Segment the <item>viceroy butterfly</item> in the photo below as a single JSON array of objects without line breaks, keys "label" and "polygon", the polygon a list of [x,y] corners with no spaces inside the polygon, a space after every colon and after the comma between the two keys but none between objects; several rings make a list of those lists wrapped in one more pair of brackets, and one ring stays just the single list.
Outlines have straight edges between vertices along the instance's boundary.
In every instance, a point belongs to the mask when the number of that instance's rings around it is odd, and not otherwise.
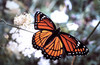
[{"label": "viceroy butterfly", "polygon": [[61,56],[63,53],[65,51],[67,55],[75,56],[78,55],[86,55],[89,51],[89,49],[78,40],[74,37],[69,34],[62,32],[60,32],[60,28],[56,29],[56,27],[52,21],[51,19],[41,12],[37,11],[35,14],[35,18],[34,27],[36,30],[40,30],[34,34],[32,38],[32,43],[34,48],[40,50],[42,50],[42,52],[45,58],[46,57],[47,59],[51,59],[55,60],[61,58]]}]

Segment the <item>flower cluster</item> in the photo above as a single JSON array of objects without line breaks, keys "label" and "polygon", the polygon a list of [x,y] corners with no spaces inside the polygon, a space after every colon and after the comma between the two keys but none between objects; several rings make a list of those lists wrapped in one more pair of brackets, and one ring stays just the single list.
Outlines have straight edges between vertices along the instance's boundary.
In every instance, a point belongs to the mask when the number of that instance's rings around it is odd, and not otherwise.
[{"label": "flower cluster", "polygon": [[[30,24],[32,23],[34,19],[33,18],[30,14],[24,13],[26,14],[22,14],[20,15],[15,17],[14,20],[14,24],[19,26],[20,28],[25,29],[25,30],[18,29],[13,27],[10,31],[9,33],[13,36],[11,36],[12,40],[10,41],[9,41],[8,45],[7,45],[10,50],[15,53],[19,54],[20,51],[23,55],[24,53],[24,57],[25,56],[31,57],[31,55],[34,51],[35,53],[35,57],[39,58],[37,57],[41,57],[42,55],[40,52],[36,51],[37,50],[33,48],[32,45],[32,38],[33,34],[37,31],[34,30],[34,24]],[[38,52],[40,54],[37,56]],[[27,32],[29,31],[33,31],[31,32]],[[26,29],[27,31],[25,31]]]},{"label": "flower cluster", "polygon": [[20,26],[26,26],[30,25],[33,21],[34,20],[32,16],[29,14],[22,14],[20,15],[15,17],[14,20],[14,24]]}]

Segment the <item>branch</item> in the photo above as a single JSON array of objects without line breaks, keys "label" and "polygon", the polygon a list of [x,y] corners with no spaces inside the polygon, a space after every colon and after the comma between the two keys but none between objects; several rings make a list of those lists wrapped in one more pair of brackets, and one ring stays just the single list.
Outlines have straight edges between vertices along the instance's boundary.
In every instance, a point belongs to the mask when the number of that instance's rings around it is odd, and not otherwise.
[{"label": "branch", "polygon": [[76,58],[76,56],[74,56],[72,60],[71,65],[73,65]]},{"label": "branch", "polygon": [[27,30],[14,25],[7,23],[5,20],[1,19],[0,21],[5,23],[6,25],[14,27],[18,29],[20,29],[31,33],[35,33],[31,31],[29,31]]},{"label": "branch", "polygon": [[100,21],[99,21],[95,28],[93,30],[90,34],[85,41],[85,42],[88,41],[88,40],[94,32],[99,25],[100,23]]},{"label": "branch", "polygon": [[[100,23],[100,21],[99,21],[95,28],[93,30],[87,38],[85,42],[88,41],[88,40],[94,32],[99,25]],[[71,65],[73,65],[76,57],[75,55],[72,60]]]}]

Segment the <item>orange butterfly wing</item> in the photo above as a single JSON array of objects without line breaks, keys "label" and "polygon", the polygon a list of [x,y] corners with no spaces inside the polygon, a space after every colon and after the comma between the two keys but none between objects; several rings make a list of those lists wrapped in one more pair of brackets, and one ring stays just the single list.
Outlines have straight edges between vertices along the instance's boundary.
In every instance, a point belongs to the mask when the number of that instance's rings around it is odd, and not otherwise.
[{"label": "orange butterfly wing", "polygon": [[48,58],[56,60],[57,59],[61,58],[61,56],[63,53],[63,46],[61,40],[60,41],[59,37],[54,37],[54,38],[49,44],[44,47],[45,52],[43,52],[44,56],[48,59]]},{"label": "orange butterfly wing", "polygon": [[49,41],[49,44],[45,46],[46,41],[47,41],[52,34],[52,32],[45,30],[41,30],[43,31],[38,31],[37,34],[36,32],[34,36],[33,34],[33,38],[32,43],[34,48],[37,49],[41,49],[43,54],[44,54],[44,57],[52,59],[56,60],[54,59],[59,59],[61,56],[63,52],[63,46],[61,40],[60,41],[59,37],[54,37],[53,41],[52,39],[50,43]]},{"label": "orange butterfly wing", "polygon": [[63,45],[68,56],[69,55],[73,55],[71,56],[76,55],[86,55],[89,51],[89,49],[80,42],[75,38],[72,36],[66,33],[61,32],[60,36],[61,40],[63,43]]},{"label": "orange butterfly wing", "polygon": [[32,42],[34,48],[39,49],[43,49],[43,47],[45,44],[45,43],[47,40],[52,34],[52,32],[44,30],[40,31],[39,31],[33,35]]},{"label": "orange butterfly wing", "polygon": [[51,19],[44,14],[38,11],[37,11],[35,15],[35,17],[34,28],[38,30],[51,30],[49,31],[54,30],[56,29],[56,28],[54,24]]}]

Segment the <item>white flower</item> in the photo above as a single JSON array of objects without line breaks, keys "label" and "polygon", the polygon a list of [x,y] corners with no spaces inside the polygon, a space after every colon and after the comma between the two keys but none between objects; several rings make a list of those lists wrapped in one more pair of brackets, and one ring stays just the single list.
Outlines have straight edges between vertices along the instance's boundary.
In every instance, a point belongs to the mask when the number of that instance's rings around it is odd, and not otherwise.
[{"label": "white flower", "polygon": [[18,16],[17,15],[14,19],[14,24],[21,26],[25,26],[30,25],[33,21],[34,20],[32,16],[31,15],[26,13],[27,14],[22,14]]},{"label": "white flower", "polygon": [[21,59],[21,56],[20,56],[17,46],[19,45],[17,43],[13,41],[9,41],[8,45],[7,46],[8,51],[12,51],[16,56],[17,59]]},{"label": "white flower", "polygon": [[38,63],[38,65],[50,65],[50,60],[48,58],[48,60],[43,58],[43,56]]},{"label": "white flower", "polygon": [[79,27],[77,24],[73,23],[68,23],[66,24],[69,30],[75,30],[76,31]]},{"label": "white flower", "polygon": [[[21,53],[25,55],[23,56],[28,56],[30,59],[31,55],[35,50],[32,46],[32,37],[34,33],[32,33],[22,30],[14,28],[12,28],[10,32],[11,35],[12,33],[12,40],[15,40],[17,42],[12,41],[14,42],[9,42],[9,47],[11,50],[11,51],[15,52],[15,48],[18,52],[23,52]],[[12,46],[12,44],[16,44],[16,47]],[[35,31],[33,30],[35,29],[31,30],[31,31]],[[29,27],[28,29],[30,30]],[[26,27],[26,29],[27,29],[27,28]],[[13,47],[14,47],[14,48],[13,49]]]},{"label": "white flower", "polygon": [[21,13],[21,9],[20,9],[18,4],[16,2],[12,1],[7,1],[6,4],[6,8],[10,9],[9,10],[5,9],[5,13],[12,14],[17,14]]},{"label": "white flower", "polygon": [[12,1],[7,1],[6,6],[8,8],[11,10],[14,9],[18,9],[19,7],[19,6],[16,2]]},{"label": "white flower", "polygon": [[99,20],[94,19],[94,21],[93,19],[91,25],[94,27],[98,24]]},{"label": "white flower", "polygon": [[67,8],[68,5],[70,11],[71,9],[72,11],[72,5],[70,1],[71,0],[65,0],[64,2]]},{"label": "white flower", "polygon": [[41,51],[42,50],[39,50],[35,52],[34,56],[37,58],[43,57],[43,55]]},{"label": "white flower", "polygon": [[53,61],[54,64],[56,65],[58,62],[58,60]]},{"label": "white flower", "polygon": [[13,41],[9,41],[8,45],[8,49],[9,48],[14,52],[18,51],[17,50],[17,43]]},{"label": "white flower", "polygon": [[65,13],[61,11],[56,10],[52,13],[51,14],[51,19],[56,23],[66,23],[68,21],[69,17],[69,16],[65,14]]},{"label": "white flower", "polygon": [[[96,19],[92,20],[91,26],[92,25],[94,27],[98,26],[97,25],[100,21]],[[97,28],[98,32],[100,29],[100,24]]]},{"label": "white flower", "polygon": [[9,33],[11,34],[16,32],[18,29],[13,27],[10,31]]},{"label": "white flower", "polygon": [[23,51],[22,54],[24,54],[24,56],[28,56],[30,58],[32,53],[35,52],[32,50],[36,50],[32,48],[32,47],[30,48],[29,48]]}]

